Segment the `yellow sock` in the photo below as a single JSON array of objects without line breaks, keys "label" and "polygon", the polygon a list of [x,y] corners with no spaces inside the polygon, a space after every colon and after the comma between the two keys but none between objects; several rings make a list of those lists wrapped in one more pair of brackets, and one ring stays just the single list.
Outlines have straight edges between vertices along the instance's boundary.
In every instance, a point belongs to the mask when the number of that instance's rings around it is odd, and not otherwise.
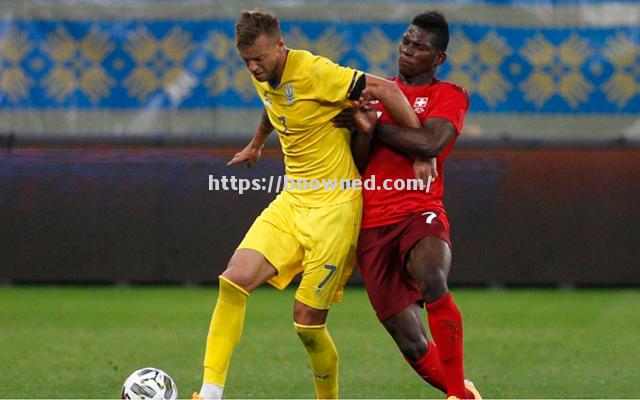
[{"label": "yellow sock", "polygon": [[314,375],[314,381],[316,393],[318,399],[338,399],[338,353],[325,324],[311,326],[298,324],[294,322],[294,327],[297,333],[304,345],[309,355],[311,365]]},{"label": "yellow sock", "polygon": [[204,383],[213,384],[224,386],[232,353],[240,339],[243,328],[247,299],[250,293],[224,277],[219,276],[219,295],[211,321],[208,334],[204,362]]}]

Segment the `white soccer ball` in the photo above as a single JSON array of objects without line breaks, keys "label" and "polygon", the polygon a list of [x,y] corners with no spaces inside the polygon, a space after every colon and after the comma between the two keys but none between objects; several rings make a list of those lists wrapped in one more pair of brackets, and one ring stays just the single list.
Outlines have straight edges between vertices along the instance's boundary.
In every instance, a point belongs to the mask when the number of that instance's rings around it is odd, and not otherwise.
[{"label": "white soccer ball", "polygon": [[178,398],[178,390],[176,385],[172,378],[166,373],[158,368],[148,367],[134,371],[126,380],[123,385],[121,399],[141,399],[164,400],[174,400]]}]

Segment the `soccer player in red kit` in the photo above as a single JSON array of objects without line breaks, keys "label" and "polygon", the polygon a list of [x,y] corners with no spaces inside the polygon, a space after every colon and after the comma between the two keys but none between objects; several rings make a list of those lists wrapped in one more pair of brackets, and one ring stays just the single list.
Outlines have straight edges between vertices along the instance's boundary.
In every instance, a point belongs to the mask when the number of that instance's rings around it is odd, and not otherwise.
[{"label": "soccer player in red kit", "polygon": [[[357,126],[352,143],[353,158],[363,173],[363,180],[374,178],[379,187],[386,180],[413,180],[420,165],[429,168],[427,160],[435,158],[436,171],[429,171],[428,175],[438,176],[430,184],[429,190],[386,190],[380,187],[364,191],[363,221],[357,249],[358,262],[370,300],[378,318],[393,338],[407,361],[424,380],[453,398],[481,398],[471,382],[464,379],[462,321],[460,312],[446,284],[451,264],[451,245],[447,215],[442,201],[444,180],[443,163],[460,133],[469,103],[468,95],[464,87],[435,78],[436,69],[445,62],[449,37],[448,24],[442,14],[432,11],[415,16],[399,43],[399,74],[394,79],[413,106],[423,128],[408,128],[400,126],[378,102],[372,108],[363,98],[359,108],[350,113]],[[429,327],[435,343],[427,339],[421,309],[422,305],[426,308]],[[346,124],[345,117],[351,115],[346,110],[335,123]]]}]

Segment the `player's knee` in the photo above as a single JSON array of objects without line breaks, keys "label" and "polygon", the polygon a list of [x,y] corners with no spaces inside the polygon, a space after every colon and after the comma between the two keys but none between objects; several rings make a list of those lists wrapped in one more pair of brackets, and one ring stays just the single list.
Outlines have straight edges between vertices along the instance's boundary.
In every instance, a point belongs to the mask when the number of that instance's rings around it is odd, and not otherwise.
[{"label": "player's knee", "polygon": [[227,267],[227,269],[223,272],[221,276],[230,281],[236,285],[239,286],[248,291],[251,291],[251,285],[255,277],[248,273],[241,268],[237,267],[237,264],[233,264],[230,262]]},{"label": "player's knee", "polygon": [[250,293],[243,288],[232,281],[228,279],[223,276],[219,276],[219,293],[218,300],[232,305],[240,306],[244,307],[246,300]]},{"label": "player's knee", "polygon": [[227,267],[222,276],[249,292],[251,292],[277,274],[274,268],[263,255],[257,252],[249,250],[238,250],[229,261]]},{"label": "player's knee", "polygon": [[447,293],[448,289],[447,281],[447,277],[445,273],[441,268],[433,267],[426,268],[422,277],[418,283],[422,293],[423,299],[426,303],[430,303]]},{"label": "player's knee", "polygon": [[323,310],[314,308],[304,304],[296,300],[294,304],[294,314],[293,316],[295,323],[303,325],[322,325],[326,323],[327,315],[329,310]]},{"label": "player's knee", "polygon": [[412,250],[410,261],[407,266],[408,271],[418,284],[424,301],[429,303],[445,294],[448,290],[447,283],[448,274],[450,267],[450,251],[446,243],[438,239],[431,238],[427,238]]}]

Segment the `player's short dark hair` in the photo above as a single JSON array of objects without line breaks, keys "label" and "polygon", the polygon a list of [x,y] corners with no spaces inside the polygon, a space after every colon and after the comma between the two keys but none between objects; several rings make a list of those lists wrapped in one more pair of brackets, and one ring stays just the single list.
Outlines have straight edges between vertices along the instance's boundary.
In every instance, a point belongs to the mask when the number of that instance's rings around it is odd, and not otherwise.
[{"label": "player's short dark hair", "polygon": [[236,38],[236,44],[238,48],[243,48],[252,45],[259,36],[263,34],[272,37],[280,37],[280,27],[278,17],[270,11],[253,9],[255,10],[243,10],[235,24]]},{"label": "player's short dark hair", "polygon": [[428,32],[432,33],[433,37],[432,41],[436,48],[441,51],[446,51],[449,40],[449,30],[448,23],[443,14],[437,11],[428,11],[423,13],[416,15],[411,22],[411,24],[415,25]]}]

